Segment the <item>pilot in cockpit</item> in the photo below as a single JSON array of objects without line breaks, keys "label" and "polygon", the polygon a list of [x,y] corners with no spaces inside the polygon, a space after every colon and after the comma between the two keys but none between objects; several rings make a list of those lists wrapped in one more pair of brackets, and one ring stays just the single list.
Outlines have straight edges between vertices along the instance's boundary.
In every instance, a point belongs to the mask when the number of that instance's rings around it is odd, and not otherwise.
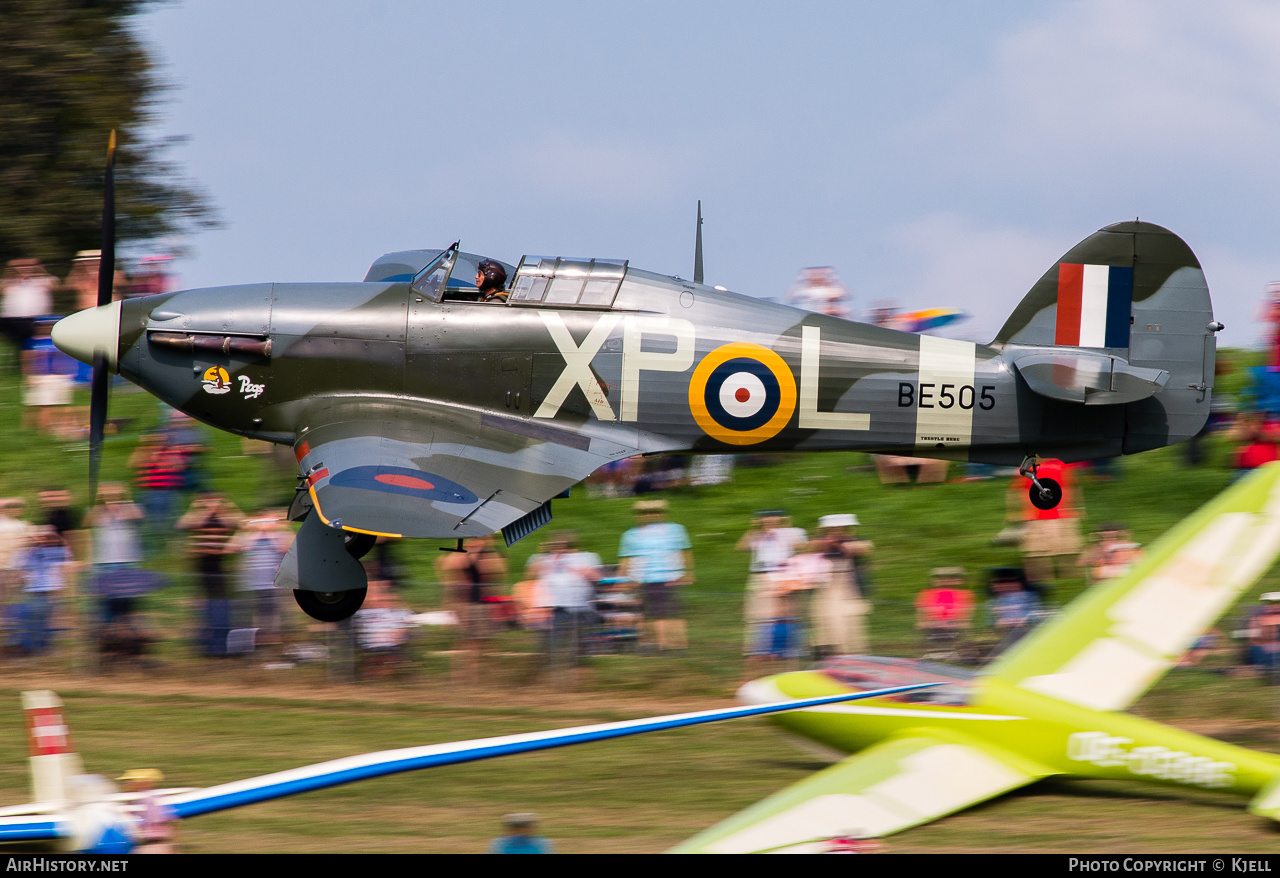
[{"label": "pilot in cockpit", "polygon": [[478,265],[475,281],[480,293],[480,300],[486,302],[506,302],[509,294],[506,288],[507,274],[501,263],[491,259],[484,259]]}]

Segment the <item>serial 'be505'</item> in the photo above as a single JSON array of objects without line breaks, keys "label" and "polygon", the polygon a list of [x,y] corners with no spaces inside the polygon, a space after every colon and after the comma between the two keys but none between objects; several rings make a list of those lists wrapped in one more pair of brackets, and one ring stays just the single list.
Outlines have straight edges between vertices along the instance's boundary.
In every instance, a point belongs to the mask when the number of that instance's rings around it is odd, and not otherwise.
[{"label": "serial 'be505'", "polygon": [[1022,466],[1038,503],[1057,503],[1058,487],[1035,477],[1038,458],[1091,459],[1161,447],[1196,435],[1209,413],[1218,325],[1199,263],[1182,239],[1155,224],[1125,221],[1092,234],[1047,270],[989,345],[906,333],[810,313],[636,268],[621,260],[526,257],[510,266],[506,301],[478,301],[471,282],[482,257],[457,250],[400,252],[379,258],[361,283],[265,284],[192,290],[101,305],[66,318],[54,328],[54,343],[74,357],[103,364],[173,406],[220,429],[293,447],[305,481],[293,516],[306,518],[277,579],[316,618],[343,619],[360,606],[366,581],[356,557],[379,535],[453,540],[501,531],[510,543],[549,520],[549,501],[605,463],[634,455],[681,450],[709,453],[852,449]]}]

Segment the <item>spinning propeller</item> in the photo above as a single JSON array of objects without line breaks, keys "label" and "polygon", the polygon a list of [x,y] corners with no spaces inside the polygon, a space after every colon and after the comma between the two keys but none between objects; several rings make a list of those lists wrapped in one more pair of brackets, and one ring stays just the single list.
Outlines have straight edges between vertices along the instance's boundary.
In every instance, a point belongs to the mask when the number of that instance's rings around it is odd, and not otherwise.
[{"label": "spinning propeller", "polygon": [[[109,390],[108,353],[105,347],[94,346],[90,395],[89,460],[90,504],[96,503],[99,472],[107,411]],[[115,229],[114,174],[116,134],[113,129],[109,139],[107,162],[105,170],[101,252],[99,265],[97,305],[99,309],[112,303],[115,268]]]}]

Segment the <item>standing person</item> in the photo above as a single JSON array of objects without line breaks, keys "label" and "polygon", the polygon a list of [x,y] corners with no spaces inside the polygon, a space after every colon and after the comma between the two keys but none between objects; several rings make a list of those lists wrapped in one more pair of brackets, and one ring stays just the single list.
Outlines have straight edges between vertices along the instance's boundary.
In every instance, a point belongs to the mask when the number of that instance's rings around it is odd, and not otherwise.
[{"label": "standing person", "polygon": [[229,543],[227,553],[240,557],[238,584],[245,603],[246,627],[257,628],[256,643],[266,646],[280,647],[283,641],[283,616],[280,599],[281,591],[275,588],[275,574],[293,539],[293,534],[286,521],[286,512],[281,509],[267,509],[245,522]]},{"label": "standing person", "polygon": [[31,335],[21,345],[21,368],[23,379],[24,426],[31,427],[65,441],[75,437],[76,428],[71,410],[74,377],[79,367],[75,361],[54,346],[50,335],[55,318],[41,317],[33,320]]},{"label": "standing person", "polygon": [[156,786],[164,780],[163,774],[157,769],[132,769],[119,778],[124,787],[125,792],[133,795],[138,806],[137,843],[133,853],[176,853],[177,818],[172,808],[162,803],[161,797],[154,793]]},{"label": "standing person", "polygon": [[997,654],[1006,650],[1029,632],[1041,617],[1041,603],[1038,595],[1028,587],[1025,573],[1020,568],[996,568],[992,571],[989,589],[990,598],[987,604],[987,614],[994,632],[1000,639],[997,649]]},{"label": "standing person", "polygon": [[23,518],[25,499],[18,497],[0,498],[0,607],[8,602],[15,588],[20,584],[20,579],[12,564],[15,555],[27,542],[33,526]]},{"label": "standing person", "polygon": [[829,577],[817,587],[811,604],[812,642],[820,654],[865,654],[867,650],[866,618],[872,610],[868,599],[870,588],[870,560],[874,550],[874,544],[855,535],[860,522],[855,514],[828,514],[819,519],[819,534],[812,549],[822,553],[831,564]]},{"label": "standing person", "polygon": [[1079,520],[1084,515],[1078,488],[1073,477],[1073,466],[1056,459],[1046,459],[1039,462],[1038,477],[1056,480],[1062,489],[1062,498],[1058,505],[1048,510],[1040,509],[1031,503],[1028,490],[1029,483],[1022,475],[1015,476],[1011,485],[1009,498],[1010,516],[1019,514],[1024,523],[1022,534],[1022,552],[1027,575],[1033,582],[1049,584],[1058,576],[1065,575],[1066,558],[1074,561],[1083,549]]},{"label": "standing person", "polygon": [[852,316],[852,293],[840,280],[835,269],[829,266],[805,268],[789,288],[786,297],[787,304],[810,311],[847,319]]},{"label": "standing person", "polygon": [[65,540],[68,533],[77,529],[77,514],[73,506],[73,498],[69,491],[61,487],[42,489],[37,495],[37,500],[41,513],[41,524],[53,527]]},{"label": "standing person", "polygon": [[445,553],[436,564],[446,592],[445,597],[446,603],[458,617],[465,660],[463,676],[466,682],[473,684],[480,682],[481,659],[484,642],[492,636],[489,605],[484,599],[505,581],[508,569],[506,559],[494,549],[492,536],[472,538],[466,545],[464,551]]},{"label": "standing person", "polygon": [[50,645],[52,634],[52,622],[57,610],[57,597],[66,585],[65,572],[72,559],[66,544],[52,527],[44,526],[35,529],[28,545],[18,551],[13,561],[13,567],[24,579],[24,622],[19,644],[25,654],[37,654],[45,651]]},{"label": "standing person", "polygon": [[[143,511],[128,498],[124,485],[117,483],[104,483],[99,490],[99,501],[86,515],[84,524],[92,530],[92,557],[95,581],[100,583],[106,574],[118,571],[134,571],[142,561],[140,527],[143,517]],[[102,621],[109,623],[114,615],[113,609],[104,594],[103,604],[99,609]]]},{"label": "standing person", "polygon": [[190,532],[189,549],[197,575],[204,604],[203,621],[198,638],[203,654],[211,656],[227,655],[227,638],[231,630],[231,603],[225,568],[231,539],[241,525],[241,516],[238,509],[216,492],[208,491],[199,495],[189,510],[176,524],[176,529]]},{"label": "standing person", "polygon": [[0,281],[0,331],[18,348],[31,336],[34,318],[52,314],[52,292],[57,282],[55,278],[47,272],[38,260],[33,258],[20,258],[10,260]]},{"label": "standing person", "polygon": [[777,617],[775,584],[773,579],[795,552],[806,544],[807,536],[802,528],[786,526],[786,513],[782,510],[768,510],[755,513],[750,529],[736,543],[737,551],[750,551],[751,555],[744,605],[744,652],[749,663],[772,652],[770,645],[772,620]]},{"label": "standing person", "polygon": [[952,646],[966,637],[971,625],[974,606],[973,594],[965,587],[965,572],[963,567],[936,567],[931,573],[930,586],[918,593],[916,601],[916,628],[929,646],[938,645]]},{"label": "standing person", "polygon": [[643,597],[645,624],[650,642],[655,642],[660,650],[687,648],[687,626],[682,616],[677,588],[693,584],[691,544],[684,526],[665,520],[668,505],[664,499],[638,501],[633,508],[639,523],[624,533],[619,548],[620,574],[639,586]]},{"label": "standing person", "polygon": [[545,591],[547,601],[552,608],[552,616],[548,640],[548,658],[553,666],[564,657],[569,664],[576,666],[581,658],[583,633],[594,611],[591,602],[601,574],[601,562],[596,553],[577,551],[576,533],[567,531],[553,536],[547,541],[544,552],[531,567]]},{"label": "standing person", "polygon": [[78,252],[74,258],[71,269],[63,284],[65,298],[72,307],[68,310],[58,308],[58,313],[67,313],[97,307],[99,267],[101,256],[101,250],[83,250]]},{"label": "standing person", "polygon": [[183,486],[184,462],[180,453],[166,446],[160,433],[151,432],[143,436],[130,459],[130,465],[135,474],[135,484],[145,513],[144,530],[146,549],[153,553],[164,547],[169,539],[180,490]]}]

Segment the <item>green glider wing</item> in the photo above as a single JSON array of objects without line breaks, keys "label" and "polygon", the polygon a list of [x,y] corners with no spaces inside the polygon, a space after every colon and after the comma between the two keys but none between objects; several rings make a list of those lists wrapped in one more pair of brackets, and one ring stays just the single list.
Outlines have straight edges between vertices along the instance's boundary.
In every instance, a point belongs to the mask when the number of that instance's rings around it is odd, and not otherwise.
[{"label": "green glider wing", "polygon": [[845,836],[879,837],[936,819],[1059,772],[976,738],[939,729],[911,729],[890,737],[766,799],[679,845],[673,853],[823,852],[832,839]]},{"label": "green glider wing", "polygon": [[1065,612],[1030,635],[986,669],[984,674],[1019,688],[1097,710],[1124,710],[1146,691],[1208,629],[1273,562],[1280,547],[1280,462],[1260,468],[1186,519],[1152,544],[1144,558],[1128,573],[1083,594]]}]

